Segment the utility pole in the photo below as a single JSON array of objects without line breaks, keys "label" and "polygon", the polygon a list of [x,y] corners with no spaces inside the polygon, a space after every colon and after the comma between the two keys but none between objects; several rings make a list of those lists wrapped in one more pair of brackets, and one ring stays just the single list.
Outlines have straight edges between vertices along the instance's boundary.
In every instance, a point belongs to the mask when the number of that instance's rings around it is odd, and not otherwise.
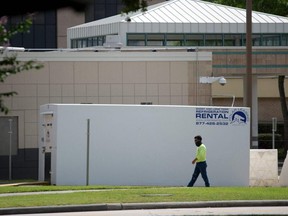
[{"label": "utility pole", "polygon": [[245,97],[246,99],[244,100],[245,106],[250,107],[250,149],[253,145],[251,144],[253,143],[252,136],[252,120],[253,116],[252,97],[252,0],[246,0],[246,73],[245,80],[246,84],[244,90]]}]

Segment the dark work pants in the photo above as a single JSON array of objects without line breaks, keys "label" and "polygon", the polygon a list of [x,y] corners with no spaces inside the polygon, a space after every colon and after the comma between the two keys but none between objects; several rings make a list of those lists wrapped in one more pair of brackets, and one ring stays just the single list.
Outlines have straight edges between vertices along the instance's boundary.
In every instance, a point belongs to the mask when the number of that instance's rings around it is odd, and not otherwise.
[{"label": "dark work pants", "polygon": [[193,186],[197,179],[200,173],[201,173],[201,175],[205,183],[206,188],[207,187],[211,186],[210,185],[208,178],[206,168],[207,170],[207,164],[205,160],[204,162],[200,162],[196,163],[196,165],[194,171],[194,172],[190,181],[188,185],[186,186],[189,187],[193,187]]}]

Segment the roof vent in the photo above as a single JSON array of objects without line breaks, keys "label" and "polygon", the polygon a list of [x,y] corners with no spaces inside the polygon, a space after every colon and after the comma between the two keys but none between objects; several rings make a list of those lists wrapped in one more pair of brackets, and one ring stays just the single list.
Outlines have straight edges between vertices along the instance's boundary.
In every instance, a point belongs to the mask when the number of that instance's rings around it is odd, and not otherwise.
[{"label": "roof vent", "polygon": [[122,47],[123,44],[121,43],[121,39],[120,35],[106,35],[106,42],[102,45],[106,48],[118,48],[118,49]]}]

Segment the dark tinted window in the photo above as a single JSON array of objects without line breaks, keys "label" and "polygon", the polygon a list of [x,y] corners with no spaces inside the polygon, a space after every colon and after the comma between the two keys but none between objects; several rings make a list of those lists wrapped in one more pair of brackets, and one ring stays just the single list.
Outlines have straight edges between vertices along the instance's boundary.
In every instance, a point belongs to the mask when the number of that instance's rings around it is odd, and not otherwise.
[{"label": "dark tinted window", "polygon": [[[36,48],[57,48],[57,26],[56,11],[46,11],[48,12],[35,13],[32,25],[30,29],[30,32],[17,34],[10,39],[10,46],[20,47],[31,48],[31,49]],[[23,16],[14,16],[9,18],[8,28],[17,24],[26,18]]]}]

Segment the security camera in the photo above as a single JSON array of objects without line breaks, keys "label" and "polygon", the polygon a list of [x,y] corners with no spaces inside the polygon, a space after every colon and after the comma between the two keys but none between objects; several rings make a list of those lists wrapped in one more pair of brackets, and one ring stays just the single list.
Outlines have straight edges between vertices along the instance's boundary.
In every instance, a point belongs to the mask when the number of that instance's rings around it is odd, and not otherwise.
[{"label": "security camera", "polygon": [[226,79],[222,76],[218,77],[200,77],[199,82],[200,83],[208,83],[210,84],[216,81],[218,81],[220,85],[221,84],[223,86],[227,83]]},{"label": "security camera", "polygon": [[227,83],[226,79],[223,77],[222,76],[219,80],[219,84],[223,86]]},{"label": "security camera", "polygon": [[126,17],[125,20],[127,22],[131,22],[131,18],[130,17]]}]

